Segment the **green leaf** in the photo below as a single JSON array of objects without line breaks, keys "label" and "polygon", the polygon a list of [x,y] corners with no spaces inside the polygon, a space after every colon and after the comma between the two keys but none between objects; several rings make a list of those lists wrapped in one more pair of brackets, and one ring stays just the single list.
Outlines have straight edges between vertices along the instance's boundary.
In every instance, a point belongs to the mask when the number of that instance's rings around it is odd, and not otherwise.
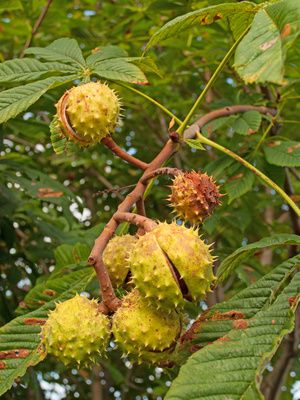
[{"label": "green leaf", "polygon": [[200,140],[198,139],[186,139],[185,142],[192,148],[199,150],[205,150],[205,149],[202,144]]},{"label": "green leaf", "polygon": [[81,51],[80,47],[75,39],[66,38],[62,38],[54,41],[48,46],[44,48],[40,47],[32,47],[28,48],[25,52],[27,54],[33,54],[43,59],[50,61],[56,61],[68,63],[78,66],[85,68],[86,64]]},{"label": "green leaf", "polygon": [[51,63],[43,63],[34,59],[26,58],[24,59],[15,59],[6,61],[0,64],[0,83],[7,83],[24,82],[29,81],[36,80],[46,74],[60,73],[61,74],[67,74],[76,72],[76,69],[70,66],[63,64],[55,62]]},{"label": "green leaf", "polygon": [[183,32],[199,25],[207,25],[221,19],[231,18],[233,15],[241,13],[255,13],[257,5],[246,1],[241,3],[228,3],[212,6],[194,11],[180,16],[170,21],[157,31],[151,38],[146,47],[145,51],[147,51],[157,43],[170,38],[174,38]]},{"label": "green leaf", "polygon": [[250,30],[240,43],[236,50],[234,66],[237,71],[243,80],[248,83],[259,82],[271,82],[279,84],[284,84],[284,64],[287,50],[293,43],[299,34],[300,30],[300,2],[297,0],[285,0],[274,4],[269,5],[258,12],[254,19]]},{"label": "green leaf", "polygon": [[0,7],[0,13],[1,13],[5,11],[21,10],[24,8],[19,0],[1,0]]},{"label": "green leaf", "polygon": [[[61,302],[73,297],[76,293],[85,289],[91,279],[94,275],[94,271],[90,268],[86,268],[55,280],[48,280],[45,284],[39,285],[30,292],[27,297],[36,302],[43,301],[47,303],[42,306],[40,306],[36,310],[13,320],[7,324],[0,328],[0,396],[10,389],[15,379],[25,374],[27,368],[40,362],[45,357],[39,348],[40,342],[40,334],[41,326],[45,321],[50,310],[55,309],[55,302]],[[1,357],[1,351],[12,351],[4,357]],[[19,352],[19,356],[15,355],[15,352]]]},{"label": "green leaf", "polygon": [[70,75],[66,77],[61,76],[51,77],[32,83],[6,90],[1,92],[0,99],[0,124],[16,116],[22,112],[26,110],[33,104],[45,93],[49,90],[53,88],[74,80],[78,75]]},{"label": "green leaf", "polygon": [[244,113],[236,119],[232,127],[236,133],[243,135],[250,135],[258,131],[259,128],[261,124],[262,116],[258,111],[249,111]]},{"label": "green leaf", "polygon": [[86,62],[89,67],[101,61],[114,58],[118,58],[127,57],[128,55],[126,51],[116,46],[114,46],[110,45],[110,46],[101,47],[97,48],[94,51],[91,55],[87,57]]},{"label": "green leaf", "polygon": [[229,181],[223,186],[223,188],[228,196],[228,204],[229,204],[234,200],[240,197],[246,193],[252,188],[255,178],[254,174],[250,171],[245,169],[241,169],[242,172],[237,173],[234,177],[231,177]]},{"label": "green leaf", "polygon": [[[200,350],[191,356],[185,365],[181,368],[178,376],[174,381],[165,398],[167,400],[185,400],[238,399],[250,400],[253,396],[253,390],[248,389],[255,384],[258,388],[259,377],[276,351],[285,335],[294,329],[294,314],[300,298],[299,294],[300,288],[300,273],[297,273],[286,288],[282,291],[273,304],[256,314],[255,318],[248,320],[237,320],[232,329],[227,335]],[[259,393],[257,388],[255,393]]]},{"label": "green leaf", "polygon": [[[300,264],[300,254],[285,261],[273,269],[273,270],[251,285],[235,295],[230,300],[214,305],[205,315],[205,320],[202,320],[201,323],[194,333],[193,343],[202,347],[214,341],[227,334],[232,328],[233,321],[237,319],[248,319],[252,318],[263,309],[270,306],[274,301],[282,289],[290,279]],[[195,326],[198,325],[196,320]]]},{"label": "green leaf", "polygon": [[74,246],[66,244],[60,245],[54,252],[56,263],[56,268],[60,268],[67,265],[81,262],[82,261],[87,261],[91,249],[90,248],[87,244],[77,243]]},{"label": "green leaf", "polygon": [[96,64],[92,71],[92,73],[97,75],[102,78],[113,80],[133,83],[140,84],[146,84],[148,83],[147,79],[141,69],[135,65],[125,61],[119,58],[113,58],[115,59],[105,60]]},{"label": "green leaf", "polygon": [[290,167],[300,167],[300,142],[290,141],[285,141],[283,142],[279,141],[268,143],[268,145],[264,146],[264,150],[267,162],[271,164],[279,166]]},{"label": "green leaf", "polygon": [[300,245],[300,236],[292,234],[276,234],[269,237],[266,237],[258,241],[242,247],[238,249],[230,255],[223,260],[218,269],[217,276],[219,282],[221,282],[227,278],[231,272],[235,270],[240,263],[248,257],[255,253],[258,250],[265,248],[270,248],[279,246],[292,245]]}]

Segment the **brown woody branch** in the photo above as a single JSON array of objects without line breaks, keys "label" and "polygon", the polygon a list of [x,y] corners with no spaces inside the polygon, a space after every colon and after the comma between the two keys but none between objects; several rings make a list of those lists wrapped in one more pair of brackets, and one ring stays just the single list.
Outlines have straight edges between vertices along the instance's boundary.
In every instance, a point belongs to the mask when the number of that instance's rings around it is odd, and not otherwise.
[{"label": "brown woody branch", "polygon": [[[102,301],[109,311],[114,311],[120,306],[120,301],[116,296],[112,287],[111,282],[102,258],[103,252],[108,242],[113,235],[119,223],[113,216],[107,224],[102,232],[96,240],[88,260],[89,264],[94,266],[100,284],[102,295]],[[161,151],[153,160],[149,165],[135,187],[132,192],[127,195],[123,202],[121,202],[116,213],[127,213],[131,210],[132,206],[138,202],[144,195],[146,187],[142,182],[144,176],[160,167],[164,162],[170,158],[173,153],[177,150],[178,144],[169,139]]]},{"label": "brown woody branch", "polygon": [[46,15],[53,0],[48,0],[46,4],[43,8],[41,12],[32,29],[30,37],[27,40],[20,54],[20,58],[23,58],[25,53],[25,51],[31,44],[33,39],[42,23]]},{"label": "brown woody branch", "polygon": [[148,164],[130,155],[126,152],[121,149],[114,141],[111,136],[107,136],[101,140],[102,143],[111,150],[114,154],[131,164],[143,170],[147,170]]},{"label": "brown woody branch", "polygon": [[[115,311],[119,307],[121,302],[116,296],[112,287],[111,282],[102,258],[103,252],[108,242],[113,235],[123,217],[126,217],[129,222],[130,218],[128,215],[134,204],[138,205],[140,213],[144,214],[144,207],[141,202],[147,186],[146,181],[166,171],[173,172],[177,169],[161,169],[162,165],[175,153],[177,152],[180,146],[180,139],[177,132],[170,132],[170,138],[166,143],[158,155],[148,165],[137,159],[140,168],[144,169],[144,173],[137,183],[135,187],[120,204],[115,214],[109,221],[95,242],[88,260],[89,264],[95,268],[102,294],[102,307],[106,312]],[[201,118],[194,124],[184,132],[184,138],[193,138],[198,130],[211,120],[224,116],[251,110],[255,110],[262,113],[274,115],[276,111],[266,107],[258,107],[247,105],[227,107],[209,113]],[[111,138],[107,140],[101,141],[116,154],[119,150],[115,146]],[[127,161],[123,153],[121,157]]]},{"label": "brown woody branch", "polygon": [[119,223],[124,222],[128,222],[137,226],[141,228],[145,231],[150,231],[157,226],[157,223],[152,220],[152,219],[136,214],[128,212],[118,212],[114,214],[114,219]]},{"label": "brown woody branch", "polygon": [[276,116],[277,110],[263,106],[239,105],[235,105],[233,106],[229,106],[219,109],[213,111],[201,117],[193,124],[185,130],[184,135],[184,139],[191,139],[195,137],[196,133],[200,131],[206,124],[213,120],[238,113],[243,113],[249,111],[253,111],[251,110],[257,111],[263,114],[268,114],[272,116]]},{"label": "brown woody branch", "polygon": [[170,175],[174,176],[179,174],[182,171],[177,168],[165,167],[161,168],[159,168],[143,176],[142,180],[143,184],[147,184],[149,180],[150,180],[160,175]]}]

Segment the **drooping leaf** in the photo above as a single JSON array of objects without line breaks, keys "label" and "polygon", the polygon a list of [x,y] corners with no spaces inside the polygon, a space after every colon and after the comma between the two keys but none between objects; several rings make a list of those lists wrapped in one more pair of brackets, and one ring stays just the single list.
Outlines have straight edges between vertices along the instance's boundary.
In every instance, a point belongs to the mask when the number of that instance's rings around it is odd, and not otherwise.
[{"label": "drooping leaf", "polygon": [[71,66],[64,64],[56,62],[50,63],[43,63],[35,59],[26,58],[22,59],[15,59],[6,61],[0,64],[0,83],[4,83],[27,82],[36,80],[46,74],[55,74],[53,73],[66,74],[75,73],[76,69]]},{"label": "drooping leaf", "polygon": [[78,75],[69,75],[67,76],[60,76],[50,77],[42,80],[17,87],[1,92],[0,97],[0,124],[16,116],[22,112],[26,110],[33,104],[45,93],[49,90],[53,88],[74,80]]},{"label": "drooping leaf", "polygon": [[250,171],[245,169],[241,169],[235,176],[231,177],[223,187],[224,190],[228,196],[228,204],[229,204],[234,200],[240,197],[246,193],[252,188],[255,178],[254,174]]},{"label": "drooping leaf", "polygon": [[244,400],[253,398],[253,390],[248,389],[254,384],[258,388],[261,375],[267,363],[273,356],[285,335],[294,329],[294,314],[300,298],[299,294],[300,288],[300,275],[299,271],[277,298],[273,304],[256,314],[255,318],[248,320],[236,320],[232,330],[226,335],[192,355],[187,362],[181,369],[178,376],[174,381],[165,398],[167,400],[190,400],[229,399]]},{"label": "drooping leaf", "polygon": [[250,30],[242,40],[237,48],[235,55],[235,68],[241,77],[246,83],[261,82],[271,82],[279,84],[283,84],[284,70],[284,64],[287,50],[294,42],[300,32],[300,4],[298,0],[284,0],[277,3],[266,6],[258,12],[254,19]]},{"label": "drooping leaf", "polygon": [[75,39],[66,38],[62,38],[54,41],[48,46],[43,48],[41,47],[32,47],[28,48],[25,52],[27,54],[32,54],[41,58],[48,61],[56,61],[64,63],[69,63],[81,68],[84,68],[86,64],[81,51],[80,47]]},{"label": "drooping leaf", "polygon": [[[44,358],[44,354],[39,350],[41,325],[43,325],[50,310],[55,308],[55,302],[59,302],[64,301],[74,296],[76,292],[79,292],[85,289],[94,274],[92,268],[87,268],[68,275],[56,280],[48,280],[42,288],[38,287],[30,292],[31,300],[37,302],[39,307],[34,311],[22,316],[18,317],[7,324],[0,328],[0,395],[6,392],[12,385],[15,379],[25,374],[27,368],[38,363]],[[41,306],[38,301],[44,301],[47,303]],[[43,289],[41,293],[40,289]]]},{"label": "drooping leaf", "polygon": [[239,13],[246,14],[250,13],[253,14],[256,12],[258,6],[250,2],[246,1],[241,3],[225,3],[201,9],[182,15],[170,21],[157,31],[151,38],[146,47],[147,52],[151,47],[160,42],[169,38],[174,38],[181,33],[198,25],[207,25],[212,23],[221,19],[230,18],[234,15]]},{"label": "drooping leaf", "polygon": [[227,278],[232,271],[245,259],[253,254],[260,249],[274,247],[278,246],[295,245],[300,245],[300,236],[292,234],[275,234],[269,237],[266,237],[258,241],[242,247],[238,249],[230,255],[223,260],[220,265],[217,273],[218,281],[220,282]]},{"label": "drooping leaf", "polygon": [[290,141],[278,141],[272,142],[267,144],[269,145],[264,146],[264,151],[267,161],[271,164],[279,166],[290,167],[300,167],[300,142]]},{"label": "drooping leaf", "polygon": [[148,83],[147,79],[141,69],[135,65],[131,63],[125,61],[119,58],[113,58],[115,59],[105,60],[96,64],[92,71],[96,75],[102,78],[133,83],[140,84],[146,84]]},{"label": "drooping leaf", "polygon": [[214,341],[227,334],[232,328],[234,321],[241,319],[248,320],[254,316],[263,309],[269,307],[274,301],[282,289],[290,279],[300,264],[300,254],[285,261],[276,267],[270,272],[248,287],[234,295],[230,300],[214,305],[209,311],[205,313],[205,318],[200,316],[200,323],[194,322],[195,329],[193,333],[193,344],[204,346]]}]

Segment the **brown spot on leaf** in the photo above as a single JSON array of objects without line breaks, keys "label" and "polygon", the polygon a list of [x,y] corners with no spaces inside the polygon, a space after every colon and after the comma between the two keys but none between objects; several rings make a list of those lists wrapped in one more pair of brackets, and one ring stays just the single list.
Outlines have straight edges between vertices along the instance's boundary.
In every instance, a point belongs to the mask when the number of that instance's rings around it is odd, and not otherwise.
[{"label": "brown spot on leaf", "polygon": [[50,296],[54,296],[56,295],[56,291],[49,289],[45,289],[43,292],[43,294]]},{"label": "brown spot on leaf", "polygon": [[0,370],[3,369],[7,368],[6,367],[6,366],[5,362],[0,362]]},{"label": "brown spot on leaf", "polygon": [[151,84],[147,81],[135,81],[132,83],[143,86],[147,86]]},{"label": "brown spot on leaf", "polygon": [[201,350],[201,346],[197,344],[194,344],[190,346],[188,350],[190,353],[193,353],[199,350],[200,348]]},{"label": "brown spot on leaf", "polygon": [[257,131],[250,128],[249,128],[247,132],[248,135],[251,135],[257,132]]},{"label": "brown spot on leaf", "polygon": [[274,320],[271,321],[272,325],[275,325],[276,321],[277,320],[272,319]]},{"label": "brown spot on leaf", "polygon": [[281,38],[284,38],[290,35],[291,31],[291,26],[288,22],[283,28],[281,32]]},{"label": "brown spot on leaf", "polygon": [[270,147],[275,147],[281,144],[281,141],[274,141],[270,142],[267,144],[269,148]]},{"label": "brown spot on leaf", "polygon": [[29,308],[27,304],[23,301],[22,300],[19,304],[19,307],[24,309],[28,309]]},{"label": "brown spot on leaf", "polygon": [[293,296],[288,299],[290,305],[293,306],[294,304],[297,300],[297,296]]},{"label": "brown spot on leaf", "polygon": [[222,343],[222,341],[226,342],[230,341],[230,338],[226,337],[219,337],[221,338],[217,339],[217,341],[221,341]]},{"label": "brown spot on leaf", "polygon": [[232,325],[233,327],[233,329],[246,329],[248,326],[248,322],[246,320],[242,319],[240,319],[233,321]]},{"label": "brown spot on leaf", "polygon": [[241,178],[244,176],[244,173],[241,173],[237,174],[228,179],[228,182],[231,182]]},{"label": "brown spot on leaf", "polygon": [[28,349],[15,349],[17,350],[0,351],[0,360],[5,359],[6,359],[25,358],[29,356],[30,352]]},{"label": "brown spot on leaf", "polygon": [[25,325],[36,325],[41,326],[45,324],[46,320],[47,319],[35,318],[25,318],[27,319],[23,319],[25,320],[23,321]]},{"label": "brown spot on leaf", "polygon": [[63,192],[59,191],[54,191],[53,189],[49,188],[39,188],[38,191],[38,197],[40,198],[44,198],[54,197],[56,198],[61,197],[65,194]]},{"label": "brown spot on leaf", "polygon": [[203,322],[207,320],[207,315],[209,314],[210,310],[206,310],[206,311],[202,313],[200,317],[196,319],[190,328],[181,336],[180,341],[181,344],[185,343],[185,342],[193,340],[194,338],[201,328],[202,321]]},{"label": "brown spot on leaf", "polygon": [[259,46],[262,51],[265,51],[272,47],[276,42],[278,39],[277,37],[264,43]]},{"label": "brown spot on leaf", "polygon": [[213,18],[213,21],[216,21],[222,19],[223,17],[221,13],[217,13]]},{"label": "brown spot on leaf", "polygon": [[297,144],[293,146],[288,147],[287,151],[289,152],[287,153],[290,153],[294,151],[298,148],[300,147],[300,143]]},{"label": "brown spot on leaf", "polygon": [[222,313],[218,311],[213,315],[211,319],[214,320],[237,320],[241,319],[245,317],[243,313],[240,312],[235,310],[232,310],[224,313]]}]

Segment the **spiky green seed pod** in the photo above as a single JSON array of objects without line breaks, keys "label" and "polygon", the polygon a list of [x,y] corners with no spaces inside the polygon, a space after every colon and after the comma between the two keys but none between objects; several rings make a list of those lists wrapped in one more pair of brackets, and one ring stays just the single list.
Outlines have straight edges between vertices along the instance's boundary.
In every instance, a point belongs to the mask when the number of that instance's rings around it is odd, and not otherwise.
[{"label": "spiky green seed pod", "polygon": [[207,245],[200,238],[197,231],[191,228],[180,226],[175,223],[160,223],[156,228],[140,237],[138,241],[134,247],[129,260],[134,283],[143,296],[152,304],[155,304],[158,308],[162,308],[171,310],[175,307],[182,305],[184,299],[191,301],[196,301],[204,298],[215,278],[213,274],[213,258]]},{"label": "spiky green seed pod", "polygon": [[47,353],[52,354],[66,365],[87,366],[95,362],[105,355],[110,336],[110,322],[108,317],[98,311],[98,304],[96,300],[91,300],[76,294],[76,296],[64,302],[57,304],[55,310],[50,312],[49,316],[42,330],[42,342]]},{"label": "spiky green seed pod", "polygon": [[120,107],[119,99],[114,90],[110,89],[107,84],[98,82],[90,82],[79,86],[73,87],[62,96],[56,105],[57,111],[56,117],[58,121],[60,129],[56,128],[56,132],[61,133],[62,137],[66,137],[70,140],[81,146],[89,146],[98,143],[105,137],[114,132],[119,117]]},{"label": "spiky green seed pod", "polygon": [[109,274],[113,287],[117,287],[122,285],[124,283],[129,272],[129,268],[128,257],[133,247],[138,239],[134,236],[127,234],[128,235],[116,236],[109,241],[103,253],[103,260]]},{"label": "spiky green seed pod", "polygon": [[208,176],[207,174],[193,171],[189,172],[186,172],[176,175],[171,186],[171,194],[168,199],[170,201],[173,208],[178,217],[195,225],[201,224],[204,219],[211,214],[216,206],[220,204],[220,199],[221,195],[212,177]]},{"label": "spiky green seed pod", "polygon": [[139,363],[145,362],[154,364],[169,358],[175,347],[178,338],[181,332],[181,316],[174,310],[170,313],[159,311],[154,307],[150,306],[142,297],[136,289],[123,298],[123,302],[121,306],[113,316],[112,330],[116,341],[124,355],[128,356],[130,359]]}]

